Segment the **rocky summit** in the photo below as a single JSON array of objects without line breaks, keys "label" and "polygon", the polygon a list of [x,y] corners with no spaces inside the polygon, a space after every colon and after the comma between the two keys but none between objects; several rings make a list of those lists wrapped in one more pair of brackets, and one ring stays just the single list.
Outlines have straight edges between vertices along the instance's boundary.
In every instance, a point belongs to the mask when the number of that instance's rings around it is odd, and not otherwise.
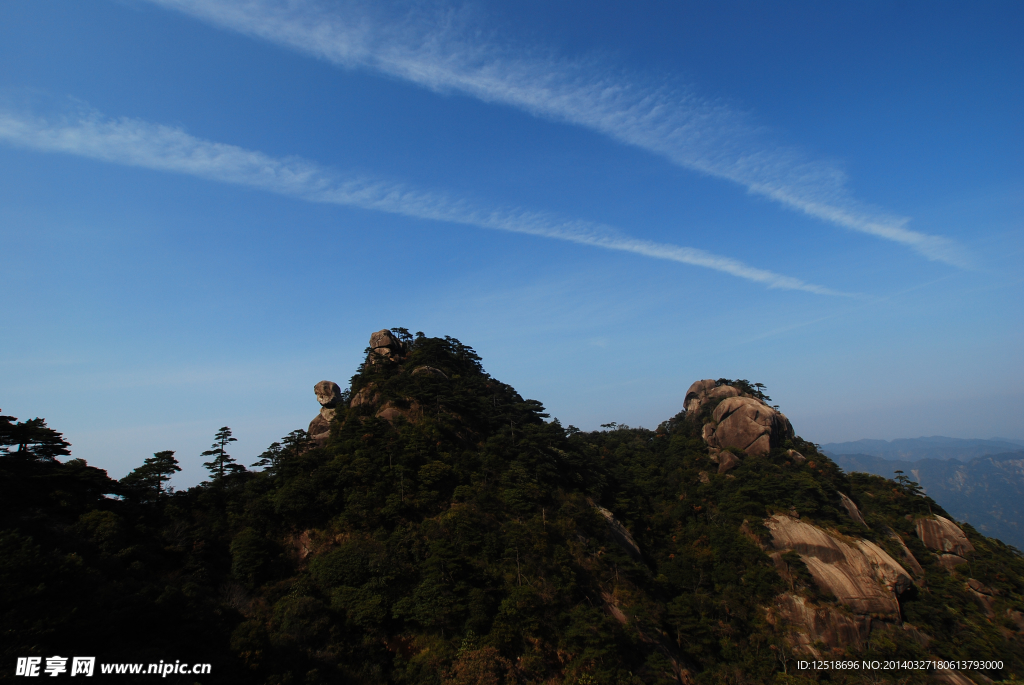
[{"label": "rocky summit", "polygon": [[[681,410],[649,429],[609,423],[610,430],[584,431],[552,419],[541,404],[487,374],[478,355],[461,341],[391,328],[372,333],[364,360],[346,385],[323,379],[313,387],[319,410],[310,423],[269,447],[254,469],[221,468],[208,483],[174,493],[142,467],[119,484],[80,462],[13,454],[2,457],[4,521],[5,655],[92,652],[112,659],[126,650],[167,650],[214,664],[218,683],[427,683],[439,685],[557,683],[987,683],[1024,677],[1024,560],[1017,550],[959,523],[910,481],[845,473],[813,444],[802,439],[762,385],[739,379],[700,379],[680,394]],[[897,665],[866,670],[802,668],[812,661]],[[231,431],[223,428],[211,453],[223,463]],[[117,615],[104,610],[104,598],[117,598]]]}]

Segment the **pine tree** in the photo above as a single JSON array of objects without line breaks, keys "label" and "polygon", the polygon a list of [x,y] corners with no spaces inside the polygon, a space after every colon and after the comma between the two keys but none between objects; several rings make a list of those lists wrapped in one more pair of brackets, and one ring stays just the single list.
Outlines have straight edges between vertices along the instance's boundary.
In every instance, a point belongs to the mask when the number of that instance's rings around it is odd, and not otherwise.
[{"label": "pine tree", "polygon": [[238,440],[232,437],[232,433],[229,427],[225,426],[218,430],[210,450],[204,451],[200,456],[207,457],[213,457],[210,461],[204,463],[204,467],[210,471],[216,484],[221,482],[226,475],[243,471],[244,467],[236,463],[234,459],[226,451],[226,444]]},{"label": "pine tree", "polygon": [[17,417],[0,415],[0,454],[6,454],[8,451],[7,446],[15,444],[13,440],[16,418]]},{"label": "pine tree", "polygon": [[43,461],[54,461],[56,457],[70,455],[70,444],[64,439],[62,434],[48,427],[45,420],[39,417],[14,424],[17,419],[11,416],[0,416],[0,455],[12,454],[11,447],[17,446],[13,453],[20,456],[28,456]]},{"label": "pine tree", "polygon": [[163,495],[164,491],[163,484],[170,479],[173,474],[182,471],[177,461],[174,457],[174,451],[167,450],[155,453],[153,457],[145,460],[145,464],[150,464],[157,484],[157,492],[158,496]]},{"label": "pine tree", "polygon": [[922,494],[923,490],[918,482],[916,482],[907,477],[902,470],[896,470],[894,479],[899,485],[905,494],[913,496],[918,496]]},{"label": "pine tree", "polygon": [[279,442],[274,442],[260,455],[258,461],[251,467],[264,467],[265,471],[272,475],[276,473],[281,463],[287,456],[300,454],[310,442],[310,438],[307,432],[301,428],[291,432]]},{"label": "pine tree", "polygon": [[158,500],[164,493],[163,485],[174,473],[182,471],[177,461],[174,457],[174,452],[169,450],[155,453],[153,457],[145,459],[143,464],[135,469],[119,481],[122,484],[134,491],[150,494]]},{"label": "pine tree", "polygon": [[272,473],[280,462],[284,449],[280,443],[275,441],[264,452],[259,455],[259,460],[251,465],[252,468],[262,467],[267,471]]}]

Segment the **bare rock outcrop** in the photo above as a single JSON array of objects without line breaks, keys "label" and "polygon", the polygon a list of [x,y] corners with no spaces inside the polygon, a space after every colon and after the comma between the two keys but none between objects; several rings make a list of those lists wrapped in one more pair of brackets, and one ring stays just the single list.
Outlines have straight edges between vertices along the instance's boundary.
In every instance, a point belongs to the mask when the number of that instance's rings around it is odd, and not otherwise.
[{"label": "bare rock outcrop", "polygon": [[380,400],[380,396],[376,389],[375,384],[371,382],[354,394],[349,403],[349,407],[354,408],[366,404],[374,405],[378,404]]},{"label": "bare rock outcrop", "polygon": [[335,407],[341,398],[341,389],[337,383],[331,381],[323,380],[318,383],[313,387],[318,401],[322,407],[329,408]]},{"label": "bare rock outcrop", "polygon": [[342,392],[338,384],[331,381],[324,380],[317,383],[314,387],[314,391],[321,408],[320,412],[309,424],[307,432],[314,440],[323,440],[329,435],[330,425],[336,414],[337,408],[341,404]]},{"label": "bare rock outcrop", "polygon": [[383,402],[380,394],[375,384],[371,382],[354,394],[349,404],[350,408],[365,406],[376,409],[374,416],[393,423],[397,418],[401,417],[408,421],[413,422],[422,416],[422,409],[420,403],[413,399],[397,400],[388,400]]},{"label": "bare rock outcrop", "polygon": [[411,375],[429,375],[444,380],[448,380],[448,376],[444,372],[437,368],[423,365],[425,366],[418,366],[413,370]]},{"label": "bare rock outcrop", "polygon": [[839,493],[842,505],[852,519],[867,528],[868,527],[861,514],[857,506],[849,497],[842,493]]},{"label": "bare rock outcrop", "polygon": [[975,682],[959,671],[947,670],[936,670],[932,676],[935,681],[947,685],[975,685]]},{"label": "bare rock outcrop", "polygon": [[896,596],[911,586],[912,580],[903,568],[882,549],[870,541],[857,539],[846,541],[818,527],[788,516],[777,514],[764,521],[772,535],[772,544],[778,551],[797,551],[818,586],[831,594],[857,614],[878,616],[887,620],[898,621],[900,614]]},{"label": "bare rock outcrop", "polygon": [[973,578],[967,580],[967,584],[970,589],[978,593],[989,596],[996,596],[1000,594],[1000,592],[989,587]]},{"label": "bare rock outcrop", "polygon": [[831,606],[815,606],[796,594],[786,593],[776,597],[775,604],[769,614],[769,619],[779,628],[788,633],[796,651],[816,658],[822,656],[814,645],[819,642],[831,648],[840,648],[851,647],[860,651],[866,647],[870,633],[872,619],[868,616],[844,613]]},{"label": "bare rock outcrop", "polygon": [[916,532],[921,541],[930,549],[943,553],[956,555],[961,557],[969,552],[973,552],[974,548],[960,528],[950,520],[936,515],[930,518],[921,518],[916,520]]},{"label": "bare rock outcrop", "polygon": [[385,358],[394,359],[400,356],[404,351],[404,346],[400,340],[388,329],[383,329],[372,334],[370,338],[370,347],[373,353]]},{"label": "bare rock outcrop", "polygon": [[684,409],[691,416],[696,415],[705,404],[715,399],[741,396],[741,391],[729,385],[717,385],[716,381],[711,379],[695,381],[688,390],[684,398]]},{"label": "bare rock outcrop", "polygon": [[408,421],[413,422],[422,416],[422,409],[420,403],[414,400],[409,400],[404,402],[386,401],[375,414],[376,418],[380,418],[392,423],[398,418],[401,417]]},{"label": "bare rock outcrop", "polygon": [[995,614],[993,609],[995,604],[995,596],[997,592],[975,579],[972,578],[967,580],[966,589],[969,594],[989,618],[993,618]]},{"label": "bare rock outcrop", "polygon": [[611,511],[596,504],[591,505],[607,520],[609,527],[609,531],[612,538],[621,548],[632,556],[639,559],[641,556],[641,550],[635,540],[626,528],[615,517]]},{"label": "bare rock outcrop", "polygon": [[349,405],[350,408],[365,406],[375,410],[373,413],[375,417],[380,418],[392,423],[400,417],[410,422],[414,422],[422,418],[423,412],[421,404],[416,400],[409,398],[383,400],[375,383],[371,382],[352,395]]},{"label": "bare rock outcrop", "polygon": [[739,465],[740,461],[738,457],[729,451],[721,451],[718,456],[718,473],[720,474],[725,473]]},{"label": "bare rock outcrop", "polygon": [[[710,447],[719,449],[734,448],[753,456],[761,456],[793,437],[793,429],[788,419],[783,414],[767,404],[761,399],[731,385],[721,384],[711,378],[693,382],[684,398],[684,410],[689,417],[698,417],[704,407],[716,402],[711,421],[704,424],[701,435]],[[791,457],[799,463],[805,461],[802,455],[793,451]]]},{"label": "bare rock outcrop", "polygon": [[968,563],[966,559],[960,556],[953,554],[940,554],[937,559],[939,564],[948,571],[951,572],[958,566]]},{"label": "bare rock outcrop", "polygon": [[785,440],[793,437],[793,429],[788,419],[782,414],[758,399],[747,397],[729,397],[719,404],[712,415],[713,423],[706,424],[703,431],[704,439],[709,445],[720,449],[733,448],[741,450],[752,456],[763,456],[768,454],[771,448],[782,444]]},{"label": "bare rock outcrop", "polygon": [[329,433],[330,427],[330,422],[319,413],[310,423],[307,430],[308,435],[315,440],[320,440],[326,438]]},{"label": "bare rock outcrop", "polygon": [[913,573],[915,578],[923,579],[925,574],[923,569],[899,534],[888,527],[887,532],[890,538],[899,545],[902,553],[903,564]]}]

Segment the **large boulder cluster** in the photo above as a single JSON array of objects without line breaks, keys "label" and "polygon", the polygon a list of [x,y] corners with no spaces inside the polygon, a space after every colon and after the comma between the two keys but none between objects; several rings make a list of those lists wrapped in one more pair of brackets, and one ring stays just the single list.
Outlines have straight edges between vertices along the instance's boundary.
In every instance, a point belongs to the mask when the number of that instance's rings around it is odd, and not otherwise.
[{"label": "large boulder cluster", "polygon": [[751,456],[763,456],[768,454],[772,447],[780,446],[784,441],[793,437],[793,428],[785,416],[762,401],[752,397],[729,397],[720,403],[713,412],[712,421],[704,425],[704,437],[710,446],[721,449],[732,448],[740,450]]},{"label": "large boulder cluster", "polygon": [[[377,407],[374,416],[392,422],[400,416],[411,422],[423,414],[420,404],[414,400],[382,402],[376,383],[370,382],[353,395],[347,402],[348,407],[353,408],[365,405]],[[336,415],[338,410],[345,401],[341,388],[334,382],[325,380],[315,384],[314,391],[321,408],[320,412],[310,423],[307,431],[310,437],[321,442],[329,436],[330,426]],[[408,352],[407,346],[390,330],[382,329],[371,334],[369,344],[370,352],[368,356],[367,364],[378,364],[385,360],[395,362],[404,360]],[[428,375],[448,381],[447,375],[439,369],[428,366],[420,366],[411,371],[412,375]]]},{"label": "large boulder cluster", "polygon": [[684,410],[688,417],[700,418],[703,407],[716,403],[709,421],[703,425],[703,436],[708,445],[716,451],[733,450],[752,456],[766,456],[773,447],[777,447],[793,437],[793,429],[786,416],[762,400],[731,385],[707,379],[692,383],[684,398]]},{"label": "large boulder cluster", "polygon": [[373,355],[392,360],[396,360],[404,354],[405,350],[405,346],[389,329],[383,329],[372,334],[370,338],[370,347]]},{"label": "large boulder cluster", "polygon": [[719,385],[715,380],[706,379],[694,382],[688,390],[684,398],[684,408],[688,415],[696,416],[704,405],[716,400],[732,397],[738,397],[742,394],[740,390],[727,384]]}]

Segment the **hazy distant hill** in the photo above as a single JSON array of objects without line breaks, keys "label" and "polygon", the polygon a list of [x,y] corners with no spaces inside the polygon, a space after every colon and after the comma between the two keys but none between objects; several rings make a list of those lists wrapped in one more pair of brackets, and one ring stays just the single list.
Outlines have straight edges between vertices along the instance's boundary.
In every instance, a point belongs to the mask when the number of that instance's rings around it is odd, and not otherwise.
[{"label": "hazy distant hill", "polygon": [[957,519],[966,521],[985,534],[999,539],[1020,549],[1024,549],[1024,450],[975,458],[965,463],[952,459],[926,459],[914,461],[900,461],[864,454],[841,454],[833,456],[834,461],[847,472],[862,472],[892,478],[895,470],[900,469],[920,484],[925,492]]},{"label": "hazy distant hill", "polygon": [[980,439],[961,439],[938,436],[911,439],[881,440],[865,439],[849,442],[821,444],[821,450],[830,456],[839,455],[868,455],[895,460],[910,461],[924,459],[955,459],[965,461],[982,456],[1015,452],[1024,448],[1024,441],[1002,438]]}]

